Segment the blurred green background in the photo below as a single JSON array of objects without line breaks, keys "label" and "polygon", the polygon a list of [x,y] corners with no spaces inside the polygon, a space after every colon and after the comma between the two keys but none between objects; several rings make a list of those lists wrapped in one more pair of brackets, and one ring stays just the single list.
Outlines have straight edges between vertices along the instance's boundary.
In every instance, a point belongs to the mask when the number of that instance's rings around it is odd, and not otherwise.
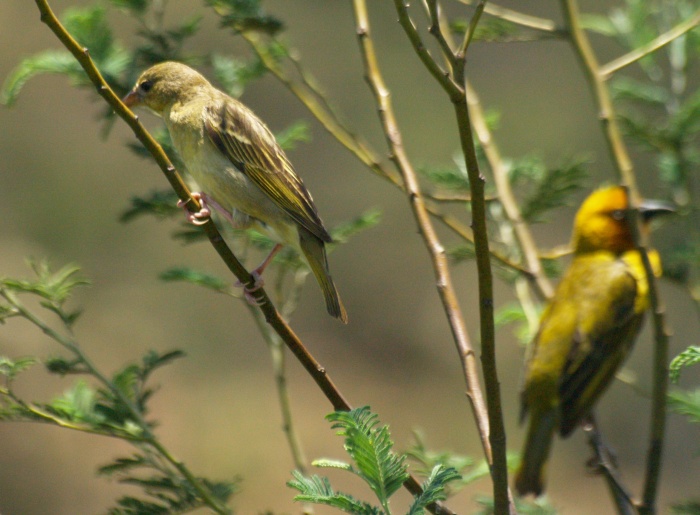
[{"label": "blurred green background", "polygon": [[[143,218],[126,225],[117,221],[132,195],[167,186],[155,164],[135,157],[124,145],[135,138],[122,122],[117,122],[108,140],[101,139],[98,117],[103,105],[95,93],[72,88],[64,78],[43,76],[30,82],[13,109],[0,108],[0,276],[28,276],[25,257],[48,258],[56,265],[79,263],[94,285],[80,291],[73,302],[86,308],[76,334],[87,352],[107,372],[151,349],[183,348],[189,356],[155,375],[163,386],[152,402],[152,416],[161,422],[158,433],[173,452],[197,472],[213,478],[243,477],[242,490],[232,503],[238,513],[299,512],[285,483],[293,466],[283,435],[268,350],[242,304],[186,285],[161,283],[156,276],[168,267],[185,264],[225,275],[224,267],[208,245],[184,246],[170,238],[177,225]],[[383,210],[383,222],[332,253],[331,267],[351,319],[346,327],[327,316],[317,286],[310,279],[291,324],[354,406],[368,404],[389,424],[399,449],[410,445],[412,428],[424,430],[430,447],[481,457],[461,370],[434,284],[431,264],[404,196],[369,172],[316,124],[302,105],[271,76],[249,88],[242,99],[277,132],[300,118],[309,121],[314,139],[289,154],[312,193],[326,225],[332,226],[372,207]],[[514,44],[475,44],[470,52],[468,72],[485,105],[503,113],[496,140],[505,156],[535,152],[551,163],[572,154],[591,158],[591,187],[614,178],[588,87],[567,43],[557,40]],[[0,513],[7,515],[100,513],[129,488],[95,477],[96,467],[130,450],[120,442],[50,427],[0,423]],[[363,78],[349,1],[279,0],[264,2],[267,9],[287,22],[286,37],[348,120],[382,153],[385,148],[371,96]],[[415,164],[450,164],[458,145],[451,106],[409,47],[390,2],[371,1],[370,12],[381,65],[392,94],[407,151]],[[647,441],[649,402],[617,381],[598,406],[598,420],[634,493],[640,491]],[[584,472],[590,451],[580,430],[571,439],[555,444],[548,485],[552,503],[568,514],[608,513],[613,511],[603,481]],[[341,442],[322,418],[332,408],[297,363],[289,359],[289,384],[295,418],[308,457],[344,457]],[[698,428],[670,414],[659,505],[665,507],[699,492]],[[60,44],[41,22],[35,5],[25,0],[0,1],[0,77],[4,78],[23,57]],[[518,425],[518,393],[522,351],[508,326],[498,332],[498,354],[509,450],[519,451],[525,430]],[[660,284],[673,334],[672,355],[697,342],[700,328],[692,302],[678,287]],[[170,20],[202,10],[204,27],[190,51],[245,52],[246,48],[217,27],[217,18],[197,2],[170,2]],[[20,320],[0,327],[0,355],[55,355],[58,347]],[[452,269],[473,342],[478,342],[475,268],[471,262]],[[16,386],[25,399],[48,400],[69,387],[71,379],[59,380],[35,366]],[[573,208],[557,210],[554,222],[533,227],[541,248],[568,243]],[[651,338],[647,327],[627,365],[644,391],[650,388]],[[635,156],[642,194],[661,195],[652,162]],[[483,481],[459,494],[449,505],[461,514],[475,509],[474,493],[489,494],[489,482]],[[536,0],[527,3],[528,13],[560,19],[557,2]],[[596,48],[603,63],[621,52],[617,46],[595,37]],[[663,246],[683,238],[669,221],[655,240]],[[134,29],[115,11],[119,39],[128,43]],[[370,498],[360,485],[330,474],[342,489]],[[509,286],[496,284],[497,307],[513,300]],[[612,2],[581,2],[582,11],[603,12]],[[56,1],[51,4],[57,13],[78,2]],[[409,499],[402,491],[393,505],[399,511]],[[683,384],[697,383],[698,373],[688,371]],[[155,117],[141,113],[148,127],[159,126]],[[521,1],[501,4],[523,8]]]}]

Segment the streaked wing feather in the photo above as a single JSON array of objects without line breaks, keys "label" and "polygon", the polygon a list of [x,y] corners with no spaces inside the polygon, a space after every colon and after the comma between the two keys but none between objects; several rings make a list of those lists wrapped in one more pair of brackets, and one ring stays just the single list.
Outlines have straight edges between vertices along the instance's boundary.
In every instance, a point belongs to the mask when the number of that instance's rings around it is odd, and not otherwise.
[{"label": "streaked wing feather", "polygon": [[330,242],[331,238],[320,219],[310,194],[288,160],[272,134],[262,122],[242,104],[229,100],[224,100],[209,108],[205,116],[205,127],[207,135],[215,146],[242,172],[268,196],[297,222],[325,242]]}]

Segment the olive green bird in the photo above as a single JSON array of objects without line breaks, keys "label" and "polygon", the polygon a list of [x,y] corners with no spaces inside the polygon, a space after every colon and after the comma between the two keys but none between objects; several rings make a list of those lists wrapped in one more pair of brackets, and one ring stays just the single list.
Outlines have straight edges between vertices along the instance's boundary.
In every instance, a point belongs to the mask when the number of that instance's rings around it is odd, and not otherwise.
[{"label": "olive green bird", "polygon": [[[544,470],[555,431],[565,438],[590,414],[595,403],[605,390],[628,355],[640,330],[648,303],[648,284],[640,255],[635,247],[627,216],[629,206],[626,189],[614,186],[596,190],[584,201],[575,218],[572,243],[574,251],[573,259],[542,315],[538,332],[532,344],[524,375],[524,385],[521,396],[521,419],[529,414],[530,422],[520,466],[515,477],[515,486],[518,493],[540,495],[544,490]],[[651,217],[672,211],[665,203],[644,200],[639,207],[644,229]],[[655,275],[661,275],[659,255],[653,250],[648,253]]]},{"label": "olive green bird", "polygon": [[258,228],[279,242],[262,264],[251,273],[256,279],[256,287],[246,291],[249,301],[253,300],[250,292],[262,286],[261,274],[283,243],[297,249],[306,259],[323,292],[328,313],[347,324],[347,314],[330,273],[325,246],[333,240],[321,221],[311,196],[267,126],[246,106],[212,86],[200,73],[180,62],[163,62],[143,71],[131,92],[123,100],[128,107],[142,105],[149,108],[163,119],[176,149],[190,173],[202,191],[194,196],[203,202],[203,210],[188,217],[194,223],[203,223],[210,214],[209,206],[216,208],[237,228]]}]

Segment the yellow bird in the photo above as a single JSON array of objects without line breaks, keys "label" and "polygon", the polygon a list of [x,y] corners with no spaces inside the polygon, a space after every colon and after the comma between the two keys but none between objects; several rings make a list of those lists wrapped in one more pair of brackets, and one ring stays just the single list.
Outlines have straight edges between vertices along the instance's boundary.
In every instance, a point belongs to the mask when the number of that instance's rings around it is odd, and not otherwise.
[{"label": "yellow bird", "polygon": [[[635,248],[627,216],[629,207],[626,188],[613,186],[596,190],[584,201],[575,218],[572,243],[574,251],[572,262],[562,278],[551,301],[542,314],[539,330],[532,344],[525,369],[523,389],[521,393],[521,420],[529,414],[530,422],[520,466],[515,477],[515,488],[520,495],[541,495],[544,490],[544,470],[555,431],[566,438],[591,411],[595,403],[608,386],[629,353],[639,332],[648,303],[648,284],[639,252]],[[643,201],[639,207],[644,230],[653,216],[673,211],[667,204],[657,201]],[[656,277],[661,273],[659,255],[653,250],[648,253]]]},{"label": "yellow bird", "polygon": [[[321,220],[311,196],[267,126],[247,107],[214,87],[197,71],[181,63],[164,62],[147,69],[138,79],[133,89],[123,100],[129,108],[144,104],[163,119],[176,149],[203,193],[192,194],[203,203],[203,210],[189,218],[193,223],[203,223],[210,213],[209,206],[217,209],[237,228],[256,227],[280,243],[287,244],[298,250],[306,259],[323,292],[328,313],[347,324],[347,315],[329,271],[325,247],[332,240]],[[246,291],[246,296],[251,302],[250,292],[262,286],[261,274],[281,245],[277,244],[261,265],[252,272],[257,284],[255,288]]]}]

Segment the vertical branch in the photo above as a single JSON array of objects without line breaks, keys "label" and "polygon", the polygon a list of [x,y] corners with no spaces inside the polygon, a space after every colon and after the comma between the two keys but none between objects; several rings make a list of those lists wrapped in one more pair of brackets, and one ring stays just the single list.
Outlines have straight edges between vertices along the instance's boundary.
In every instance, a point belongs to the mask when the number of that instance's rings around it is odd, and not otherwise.
[{"label": "vertical branch", "polygon": [[444,249],[436,234],[423,199],[423,195],[414,170],[405,152],[400,131],[395,118],[389,92],[382,78],[370,32],[369,20],[365,0],[353,0],[359,44],[365,68],[366,79],[375,98],[383,128],[391,154],[391,158],[404,179],[404,187],[420,231],[430,255],[432,261],[438,289],[463,366],[469,397],[484,451],[488,461],[492,461],[488,420],[480,387],[474,351],[471,345],[452,282]]},{"label": "vertical branch", "polygon": [[551,297],[554,289],[544,273],[535,242],[529,227],[522,216],[508,179],[506,166],[486,124],[484,112],[475,90],[467,83],[467,99],[474,129],[494,176],[495,183],[499,198],[507,217],[513,228],[526,264],[531,273],[535,285],[541,297],[547,299]]},{"label": "vertical branch", "polygon": [[609,151],[623,184],[629,187],[634,203],[638,202],[639,196],[632,164],[622,137],[615,115],[611,96],[600,72],[600,66],[586,34],[580,23],[580,15],[576,0],[561,0],[565,23],[574,50],[592,90]]},{"label": "vertical branch", "polygon": [[[457,52],[445,57],[451,65],[451,73],[445,74],[426,48],[409,14],[405,0],[394,0],[400,23],[415,51],[428,70],[444,89],[454,106],[459,136],[469,178],[471,193],[472,222],[478,278],[482,370],[483,370],[489,426],[489,441],[492,452],[490,464],[494,495],[494,509],[496,513],[514,512],[508,486],[506,455],[506,439],[496,361],[493,286],[493,276],[490,263],[490,255],[486,219],[486,205],[484,191],[484,178],[479,171],[466,92],[465,76],[467,37]],[[438,6],[433,2],[428,2],[429,9],[434,13],[438,13]],[[430,32],[440,31],[439,24],[433,23]],[[482,13],[483,7],[476,14]]]},{"label": "vertical branch", "polygon": [[[637,210],[632,210],[630,222],[634,238],[641,256],[649,288],[649,298],[652,312],[655,342],[653,370],[653,385],[650,434],[649,439],[642,500],[638,508],[640,513],[645,514],[655,513],[662,459],[663,442],[665,434],[666,416],[666,400],[668,388],[669,334],[665,324],[664,311],[659,295],[655,277],[645,248],[639,233]],[[618,125],[615,116],[611,97],[605,82],[607,71],[602,71],[587,37],[580,24],[580,16],[576,0],[561,0],[565,23],[570,35],[571,42],[593,91],[594,97],[599,110],[607,143],[617,170],[623,184],[627,186],[632,206],[637,205],[639,197],[632,165]]]}]

